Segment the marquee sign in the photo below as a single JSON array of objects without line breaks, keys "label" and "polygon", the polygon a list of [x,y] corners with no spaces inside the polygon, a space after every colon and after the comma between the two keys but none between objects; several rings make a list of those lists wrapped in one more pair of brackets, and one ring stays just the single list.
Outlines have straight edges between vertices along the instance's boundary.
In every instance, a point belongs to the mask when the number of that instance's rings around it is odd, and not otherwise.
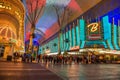
[{"label": "marquee sign", "polygon": [[50,49],[46,49],[45,52],[47,54],[51,52]]},{"label": "marquee sign", "polygon": [[80,47],[78,46],[73,46],[75,47],[71,47],[70,50],[71,51],[79,51]]},{"label": "marquee sign", "polygon": [[102,38],[100,32],[101,34],[101,31],[99,23],[95,22],[96,23],[92,23],[88,25],[87,26],[87,39],[90,40],[98,40]]}]

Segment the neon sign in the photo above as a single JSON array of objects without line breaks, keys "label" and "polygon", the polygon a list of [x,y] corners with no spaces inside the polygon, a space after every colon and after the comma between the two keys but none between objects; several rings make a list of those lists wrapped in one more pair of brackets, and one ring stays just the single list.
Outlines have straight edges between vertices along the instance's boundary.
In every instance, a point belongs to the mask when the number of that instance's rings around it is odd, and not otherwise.
[{"label": "neon sign", "polygon": [[87,26],[88,28],[91,27],[91,30],[89,31],[94,32],[98,30],[98,25],[99,27],[98,23],[92,23]]},{"label": "neon sign", "polygon": [[98,40],[102,38],[101,36],[101,32],[99,23],[95,22],[95,23],[88,24],[87,27],[87,39],[90,40]]}]

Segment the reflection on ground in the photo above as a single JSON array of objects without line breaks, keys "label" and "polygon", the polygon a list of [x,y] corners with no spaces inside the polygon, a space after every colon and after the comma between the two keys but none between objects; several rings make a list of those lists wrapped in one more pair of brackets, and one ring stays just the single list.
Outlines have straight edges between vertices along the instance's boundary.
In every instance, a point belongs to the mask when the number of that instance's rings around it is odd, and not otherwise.
[{"label": "reflection on ground", "polygon": [[120,65],[118,64],[81,64],[77,65],[77,64],[68,65],[54,64],[56,65],[50,64],[48,65],[47,63],[47,68],[52,71],[59,75],[60,76],[65,80],[120,80]]},{"label": "reflection on ground", "polygon": [[0,62],[0,80],[64,80],[58,76],[44,67],[43,68],[40,64],[34,63],[21,63],[7,62]]}]

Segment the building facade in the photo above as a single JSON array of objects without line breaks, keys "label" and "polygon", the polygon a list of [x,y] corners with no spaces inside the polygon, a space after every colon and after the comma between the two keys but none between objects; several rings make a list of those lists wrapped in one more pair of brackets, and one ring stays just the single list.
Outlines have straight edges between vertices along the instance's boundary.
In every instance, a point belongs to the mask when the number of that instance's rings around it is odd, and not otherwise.
[{"label": "building facade", "polygon": [[12,56],[13,52],[18,51],[24,50],[24,24],[25,10],[23,5],[21,1],[19,0],[0,0],[0,56],[4,58],[7,58],[8,55]]},{"label": "building facade", "polygon": [[[111,50],[120,50],[120,17],[119,15],[120,5],[118,4],[119,0],[115,0],[113,3],[113,0],[108,0],[110,1],[105,0],[107,1],[102,1],[92,8],[86,12],[81,15],[76,19],[64,27],[64,29],[60,37],[60,46],[61,52],[68,51],[78,51],[78,53],[81,49],[92,48],[110,49]],[[58,53],[58,36],[55,36],[59,34],[55,33],[57,34],[51,37],[45,41],[41,43],[41,45],[39,49],[39,53],[43,54],[54,53]]]}]

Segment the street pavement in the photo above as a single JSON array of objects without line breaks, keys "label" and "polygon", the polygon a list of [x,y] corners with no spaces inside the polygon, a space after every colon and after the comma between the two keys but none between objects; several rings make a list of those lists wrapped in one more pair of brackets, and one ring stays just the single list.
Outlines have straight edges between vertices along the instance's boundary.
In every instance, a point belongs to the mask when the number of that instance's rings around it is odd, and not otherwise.
[{"label": "street pavement", "polygon": [[51,64],[47,65],[47,68],[52,71],[59,75],[60,76],[65,80],[120,80],[120,64],[81,64],[77,65],[79,64],[65,65],[60,65],[58,64],[54,65]]},{"label": "street pavement", "polygon": [[6,62],[0,62],[0,80],[120,80],[120,64],[70,64],[72,65],[67,64],[61,65],[63,64],[48,64],[38,63],[40,64],[34,63],[22,63]]},{"label": "street pavement", "polygon": [[34,63],[21,63],[7,62],[0,62],[0,80],[63,80],[63,79],[59,77],[59,76],[45,68],[46,67],[42,67],[40,64]]}]

